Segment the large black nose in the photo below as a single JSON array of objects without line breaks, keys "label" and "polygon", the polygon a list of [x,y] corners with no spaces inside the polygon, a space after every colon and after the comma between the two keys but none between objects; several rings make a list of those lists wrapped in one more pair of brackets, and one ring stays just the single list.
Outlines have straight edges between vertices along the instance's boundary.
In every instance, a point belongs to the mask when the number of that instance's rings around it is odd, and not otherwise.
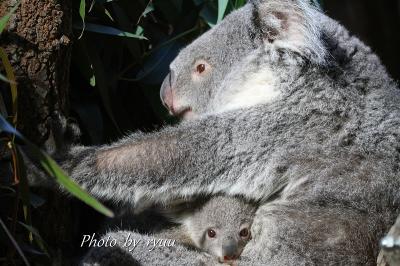
[{"label": "large black nose", "polygon": [[230,260],[235,260],[237,257],[238,250],[238,246],[237,241],[234,240],[234,239],[225,240],[222,246],[222,251],[223,257],[225,261]]}]

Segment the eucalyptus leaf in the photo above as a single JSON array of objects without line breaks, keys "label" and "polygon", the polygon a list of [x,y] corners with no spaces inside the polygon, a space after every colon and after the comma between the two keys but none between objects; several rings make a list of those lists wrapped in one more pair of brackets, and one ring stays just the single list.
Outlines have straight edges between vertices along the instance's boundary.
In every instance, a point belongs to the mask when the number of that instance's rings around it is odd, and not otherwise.
[{"label": "eucalyptus leaf", "polygon": [[114,19],[108,10],[107,10],[105,7],[104,12],[109,19],[114,22]]},{"label": "eucalyptus leaf", "polygon": [[80,15],[82,22],[82,27],[80,36],[77,38],[80,39],[82,37],[85,30],[85,23],[86,7],[86,0],[82,0],[80,1],[79,14]]},{"label": "eucalyptus leaf", "polygon": [[244,0],[235,0],[234,8],[237,9],[245,5],[246,1]]},{"label": "eucalyptus leaf", "polygon": [[215,6],[211,5],[213,4],[208,3],[207,5],[206,3],[200,12],[200,15],[207,24],[211,27],[215,26],[217,22],[218,18],[218,11]]},{"label": "eucalyptus leaf", "polygon": [[147,14],[153,11],[154,11],[154,7],[152,3],[150,1],[149,3],[146,7],[142,14],[143,17],[146,17]]},{"label": "eucalyptus leaf", "polygon": [[144,30],[141,26],[137,26],[135,34],[139,36],[143,36]]},{"label": "eucalyptus leaf", "polygon": [[218,0],[218,12],[217,23],[219,23],[223,18],[226,11],[226,9],[228,4],[228,0]]},{"label": "eucalyptus leaf", "polygon": [[92,87],[95,87],[96,85],[96,80],[95,75],[92,75],[90,78],[89,82]]},{"label": "eucalyptus leaf", "polygon": [[98,33],[109,35],[122,37],[133,38],[144,40],[147,40],[147,38],[143,36],[128,32],[119,30],[119,29],[113,27],[96,24],[90,23],[86,23],[85,29],[84,27],[83,29],[81,25],[75,25],[75,28],[82,29],[86,30],[87,31]]}]

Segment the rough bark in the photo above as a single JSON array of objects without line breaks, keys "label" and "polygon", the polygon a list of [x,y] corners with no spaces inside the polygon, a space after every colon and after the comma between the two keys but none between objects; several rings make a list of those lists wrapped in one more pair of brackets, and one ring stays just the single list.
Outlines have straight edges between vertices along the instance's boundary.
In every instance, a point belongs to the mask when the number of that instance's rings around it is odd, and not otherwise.
[{"label": "rough bark", "polygon": [[[19,95],[18,104],[18,128],[30,139],[40,146],[51,140],[52,125],[51,116],[56,112],[66,115],[68,106],[69,66],[70,61],[72,28],[71,1],[53,0],[23,0],[15,13],[9,21],[7,30],[0,39],[0,46],[4,48],[8,54],[17,78]],[[16,4],[17,0],[9,0],[0,2],[0,16],[4,15],[10,8]]]},{"label": "rough bark", "polygon": [[[18,118],[17,127],[26,137],[41,147],[47,149],[54,146],[55,140],[61,131],[54,128],[57,119],[67,116],[68,108],[69,74],[71,52],[72,26],[72,12],[71,1],[57,0],[22,0],[19,7],[11,18],[0,40],[0,47],[4,48],[7,53],[15,73],[17,81],[18,99]],[[72,209],[68,200],[57,192],[39,190],[40,196],[46,200],[45,204],[33,212],[33,226],[37,227],[44,240],[48,244],[52,261],[63,261],[63,265],[69,264],[60,250],[67,249],[73,236]],[[0,0],[0,18],[16,4],[17,0]],[[9,86],[3,82],[0,86],[4,85],[6,90]],[[53,116],[57,113],[61,116]]]}]

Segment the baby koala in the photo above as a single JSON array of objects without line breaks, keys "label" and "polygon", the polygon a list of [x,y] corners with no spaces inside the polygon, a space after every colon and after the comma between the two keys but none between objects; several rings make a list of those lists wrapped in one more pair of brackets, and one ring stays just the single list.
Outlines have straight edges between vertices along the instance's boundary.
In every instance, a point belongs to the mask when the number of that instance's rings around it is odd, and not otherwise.
[{"label": "baby koala", "polygon": [[193,207],[188,207],[182,211],[168,213],[166,216],[170,218],[175,222],[179,224],[178,226],[167,230],[161,233],[162,237],[166,237],[176,240],[181,243],[198,249],[216,257],[220,263],[233,264],[240,256],[245,246],[251,238],[251,227],[256,207],[255,205],[247,202],[240,198],[221,196],[217,196],[211,198],[203,204]]}]

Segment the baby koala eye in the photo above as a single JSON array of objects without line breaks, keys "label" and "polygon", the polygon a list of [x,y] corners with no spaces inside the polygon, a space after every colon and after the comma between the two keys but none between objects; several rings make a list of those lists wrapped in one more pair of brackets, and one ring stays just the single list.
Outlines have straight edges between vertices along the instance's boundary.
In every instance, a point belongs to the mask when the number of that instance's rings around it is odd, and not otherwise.
[{"label": "baby koala eye", "polygon": [[204,72],[206,68],[205,64],[198,64],[196,68],[196,71],[200,74]]},{"label": "baby koala eye", "polygon": [[249,236],[250,232],[248,229],[249,228],[243,228],[239,233],[240,237],[245,238],[247,238]]},{"label": "baby koala eye", "polygon": [[213,238],[216,236],[216,232],[214,230],[210,229],[208,229],[207,233],[208,237]]}]

